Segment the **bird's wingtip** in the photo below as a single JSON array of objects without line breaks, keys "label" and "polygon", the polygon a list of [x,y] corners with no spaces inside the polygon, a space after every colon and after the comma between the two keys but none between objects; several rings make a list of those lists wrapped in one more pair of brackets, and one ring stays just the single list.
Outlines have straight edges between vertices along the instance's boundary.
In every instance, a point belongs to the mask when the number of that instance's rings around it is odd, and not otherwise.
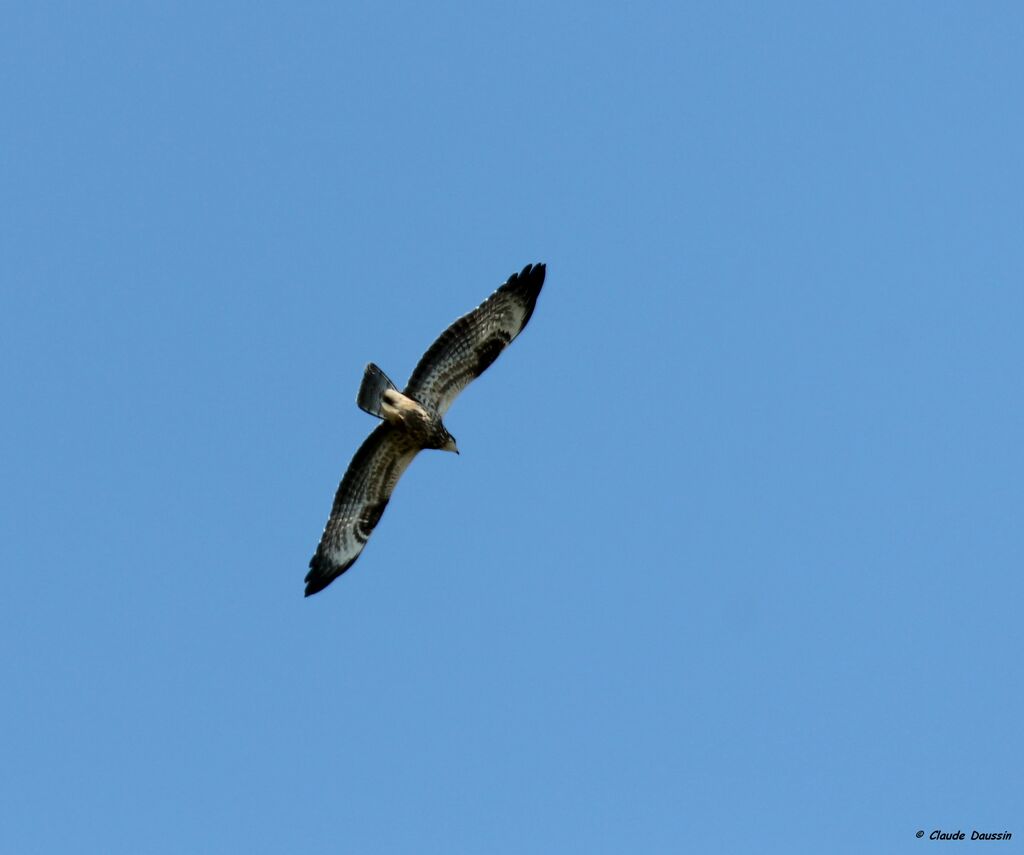
[{"label": "bird's wingtip", "polygon": [[319,577],[315,579],[307,579],[304,594],[304,598],[307,598],[323,590],[333,579],[333,577],[327,578],[323,577]]},{"label": "bird's wingtip", "polygon": [[304,597],[308,597],[321,591],[333,580],[333,576],[326,572],[321,560],[319,551],[310,559],[309,566],[309,570],[304,580],[305,584]]}]

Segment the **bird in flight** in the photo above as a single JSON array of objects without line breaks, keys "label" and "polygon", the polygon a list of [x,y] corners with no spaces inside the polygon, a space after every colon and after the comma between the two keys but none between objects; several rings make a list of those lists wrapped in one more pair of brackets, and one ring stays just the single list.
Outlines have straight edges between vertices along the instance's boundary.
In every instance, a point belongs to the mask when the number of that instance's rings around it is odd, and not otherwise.
[{"label": "bird in flight", "polygon": [[401,393],[379,367],[368,363],[357,397],[358,407],[382,420],[356,452],[336,492],[332,510],[305,580],[307,597],[323,589],[355,563],[383,513],[399,478],[422,448],[458,452],[457,445],[441,420],[457,396],[470,382],[484,372],[527,325],[545,279],[546,265],[534,264],[513,275],[478,307],[457,320],[434,342],[419,361],[405,389]]}]

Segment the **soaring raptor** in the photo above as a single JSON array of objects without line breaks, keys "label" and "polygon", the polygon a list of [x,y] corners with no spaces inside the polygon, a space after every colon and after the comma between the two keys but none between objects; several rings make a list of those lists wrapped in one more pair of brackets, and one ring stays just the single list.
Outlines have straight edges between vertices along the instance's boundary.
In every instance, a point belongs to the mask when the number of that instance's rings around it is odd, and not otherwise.
[{"label": "soaring raptor", "polygon": [[322,590],[355,563],[387,506],[396,483],[418,452],[426,448],[457,452],[456,443],[441,420],[459,393],[492,364],[505,347],[523,330],[530,319],[545,278],[545,264],[527,265],[520,273],[514,274],[477,308],[455,321],[432,345],[418,363],[405,389],[401,393],[376,364],[368,363],[357,398],[358,407],[382,420],[357,450],[339,486],[329,518],[305,580],[307,597]]}]

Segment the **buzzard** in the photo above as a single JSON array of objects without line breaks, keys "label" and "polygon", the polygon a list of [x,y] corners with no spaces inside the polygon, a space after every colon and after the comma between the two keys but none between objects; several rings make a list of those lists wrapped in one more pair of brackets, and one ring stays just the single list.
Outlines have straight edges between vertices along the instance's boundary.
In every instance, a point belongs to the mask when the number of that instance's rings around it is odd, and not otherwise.
[{"label": "buzzard", "polygon": [[397,481],[421,449],[435,449],[458,453],[457,444],[441,420],[456,397],[470,382],[484,372],[529,322],[545,278],[545,264],[534,264],[513,275],[477,308],[455,321],[422,356],[405,389],[401,393],[379,367],[368,363],[357,397],[358,407],[382,420],[357,450],[338,488],[329,518],[305,580],[307,597],[323,589],[355,563],[386,507]]}]

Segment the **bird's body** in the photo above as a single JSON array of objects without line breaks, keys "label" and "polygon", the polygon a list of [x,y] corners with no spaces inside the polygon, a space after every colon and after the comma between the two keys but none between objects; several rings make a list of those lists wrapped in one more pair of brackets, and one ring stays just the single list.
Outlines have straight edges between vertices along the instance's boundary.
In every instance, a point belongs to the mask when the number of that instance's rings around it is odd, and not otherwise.
[{"label": "bird's body", "polygon": [[323,589],[355,562],[380,519],[399,478],[421,449],[459,451],[442,418],[458,393],[487,368],[528,323],[545,278],[545,264],[529,265],[511,278],[476,309],[454,322],[422,357],[404,390],[400,391],[374,363],[367,365],[357,398],[358,407],[383,420],[357,450],[337,490],[332,511],[306,577],[306,597]]},{"label": "bird's body", "polygon": [[424,447],[434,447],[430,444],[441,438],[442,422],[437,413],[432,413],[412,399],[396,390],[387,389],[381,396],[381,411],[386,421],[418,437]]}]

